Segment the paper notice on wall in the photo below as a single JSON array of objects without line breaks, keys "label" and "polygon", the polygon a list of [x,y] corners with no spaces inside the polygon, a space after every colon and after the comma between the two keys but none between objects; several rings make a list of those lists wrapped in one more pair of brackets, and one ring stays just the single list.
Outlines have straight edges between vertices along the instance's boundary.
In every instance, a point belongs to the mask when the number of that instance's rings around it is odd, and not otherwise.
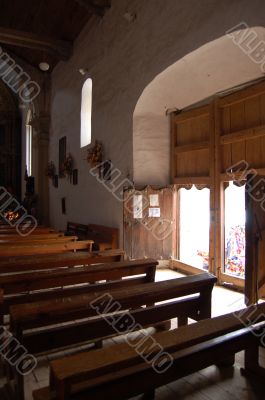
[{"label": "paper notice on wall", "polygon": [[160,208],[149,208],[149,217],[158,218],[160,217]]},{"label": "paper notice on wall", "polygon": [[150,207],[158,207],[159,205],[159,195],[157,194],[151,194],[150,196],[149,194]]},{"label": "paper notice on wall", "polygon": [[135,219],[143,218],[143,196],[141,195],[134,195],[133,200],[133,215]]}]

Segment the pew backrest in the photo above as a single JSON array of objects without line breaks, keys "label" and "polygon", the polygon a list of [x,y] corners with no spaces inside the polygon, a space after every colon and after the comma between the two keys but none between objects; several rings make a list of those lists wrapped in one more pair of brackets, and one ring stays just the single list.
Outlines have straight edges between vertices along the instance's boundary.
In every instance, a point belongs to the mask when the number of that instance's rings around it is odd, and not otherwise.
[{"label": "pew backrest", "polygon": [[0,257],[5,257],[20,256],[27,255],[48,254],[61,253],[69,251],[84,250],[91,251],[92,247],[93,241],[89,240],[84,240],[82,241],[71,241],[67,243],[51,243],[53,244],[46,243],[44,244],[40,243],[36,243],[32,245],[27,243],[23,243],[23,246],[12,244],[10,244],[4,248],[0,248]]},{"label": "pew backrest", "polygon": [[103,263],[109,263],[118,261],[122,261],[125,255],[124,251],[120,249],[115,250],[99,251],[85,252],[87,251],[69,252],[59,253],[44,255],[16,256],[0,258],[0,274],[7,273],[12,273],[16,272],[21,273],[29,271],[44,270],[48,269],[51,270],[66,267],[70,267]]},{"label": "pew backrest", "polygon": [[[0,276],[0,288],[3,294],[3,298],[0,304],[0,315],[3,322],[3,316],[9,314],[10,306],[21,304],[26,304],[43,301],[48,299],[52,302],[59,299],[78,295],[82,295],[101,290],[110,290],[114,288],[122,288],[154,281],[157,262],[149,259],[130,262],[119,261],[107,264],[96,264],[84,267],[68,268],[62,268],[55,270],[47,271],[47,270],[29,273],[21,274],[4,275]],[[98,281],[104,281],[99,283],[94,283]]]},{"label": "pew backrest", "polygon": [[88,225],[71,222],[68,222],[67,225],[67,231],[66,231],[68,235],[75,235],[82,239],[90,239],[94,242],[93,246],[93,250],[102,250],[117,249],[119,245],[119,229],[117,228],[94,224],[88,224]]},{"label": "pew backrest", "polygon": [[38,237],[25,239],[26,240],[19,240],[15,241],[15,240],[4,239],[0,238],[0,256],[1,254],[2,249],[6,249],[8,247],[12,246],[12,248],[17,247],[23,247],[35,245],[39,245],[37,244],[43,245],[68,243],[70,242],[77,241],[78,238],[75,236],[71,236],[65,237],[62,236],[58,237],[42,237],[39,239]]},{"label": "pew backrest", "polygon": [[33,233],[27,236],[20,236],[17,232],[16,234],[2,235],[0,232],[0,240],[3,241],[16,242],[14,243],[23,242],[29,242],[33,240],[37,240],[39,241],[43,240],[60,238],[64,237],[64,234],[61,232],[57,232],[59,233],[50,233],[36,234],[36,235]]},{"label": "pew backrest", "polygon": [[[16,305],[10,307],[10,319],[12,328],[19,341],[33,353],[49,351],[53,348],[77,343],[88,340],[93,340],[117,334],[113,326],[108,323],[104,318],[107,313],[114,317],[118,312],[130,310],[131,316],[136,325],[147,326],[154,325],[172,318],[186,315],[196,320],[211,317],[211,293],[208,289],[213,288],[216,278],[208,274],[202,274],[195,277],[180,278],[167,281],[148,283],[141,285],[137,284],[129,285],[129,280],[123,280],[123,287],[111,287],[109,282],[98,284],[90,288],[86,294],[74,296],[67,300],[66,298],[55,301],[48,300],[37,303]],[[74,321],[74,325],[60,326],[50,329],[53,324]],[[37,327],[37,332],[32,331],[29,335],[23,332]],[[208,300],[204,295],[205,290],[208,294]],[[179,297],[188,296],[185,298],[179,300]],[[162,301],[166,303],[156,304]],[[78,325],[81,329],[76,329]],[[42,332],[38,331],[40,327]]]},{"label": "pew backrest", "polygon": [[[40,227],[36,227],[31,233],[36,235],[39,234],[52,233],[56,233],[56,230],[52,229],[53,228]],[[16,234],[19,235],[19,233],[17,231],[16,227],[0,227],[0,234],[8,234],[12,235]],[[19,231],[23,231],[23,228],[27,229],[29,227],[26,225],[19,225]]]}]

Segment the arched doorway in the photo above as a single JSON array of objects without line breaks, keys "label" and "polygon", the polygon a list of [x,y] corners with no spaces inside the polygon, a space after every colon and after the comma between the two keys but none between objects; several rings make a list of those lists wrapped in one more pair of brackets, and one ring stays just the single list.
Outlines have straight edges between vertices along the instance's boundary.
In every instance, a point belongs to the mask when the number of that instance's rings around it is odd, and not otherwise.
[{"label": "arched doorway", "polygon": [[[186,259],[195,258],[190,252],[190,243],[185,247],[185,243],[180,243],[181,227],[180,221],[187,217],[186,231],[190,234],[189,239],[195,247],[195,255],[203,256],[201,267],[217,274],[222,283],[235,284],[243,288],[244,238],[239,237],[239,232],[244,234],[244,212],[240,213],[240,219],[233,218],[227,221],[227,217],[235,207],[244,211],[244,194],[238,199],[233,193],[233,202],[225,194],[225,188],[232,178],[228,179],[226,171],[232,165],[241,160],[256,168],[258,172],[263,171],[264,165],[263,159],[259,158],[260,150],[265,143],[264,131],[254,143],[248,129],[261,129],[265,116],[263,107],[264,83],[257,84],[247,89],[249,85],[264,78],[263,66],[256,61],[227,35],[203,46],[177,62],[157,76],[144,90],[136,105],[133,124],[134,164],[134,182],[139,185],[168,185],[174,182],[178,196],[176,223],[177,241],[173,234],[172,256],[181,261],[181,249],[187,249]],[[192,206],[202,216],[196,201],[192,198],[185,215],[180,216],[181,187],[188,189],[187,194],[191,196],[193,191],[199,194],[202,189],[210,190],[210,199],[208,207],[208,213],[198,225],[204,224],[209,231],[208,249],[198,247],[200,240],[195,243],[195,236],[200,239],[201,230],[194,232],[194,219],[190,210]],[[255,46],[263,42],[265,28],[254,28],[250,30],[256,34]],[[240,100],[233,102],[231,93],[242,88]],[[238,239],[237,246],[231,247],[232,234]],[[170,176],[172,158],[176,174]],[[182,112],[171,119],[167,116],[172,112]],[[194,267],[198,268],[196,264],[185,271],[194,272]],[[233,104],[224,110],[223,104]],[[217,162],[214,158],[214,154],[221,159]],[[249,94],[253,88],[254,95]],[[224,101],[219,105],[221,97]],[[243,133],[239,140],[239,132]]]}]

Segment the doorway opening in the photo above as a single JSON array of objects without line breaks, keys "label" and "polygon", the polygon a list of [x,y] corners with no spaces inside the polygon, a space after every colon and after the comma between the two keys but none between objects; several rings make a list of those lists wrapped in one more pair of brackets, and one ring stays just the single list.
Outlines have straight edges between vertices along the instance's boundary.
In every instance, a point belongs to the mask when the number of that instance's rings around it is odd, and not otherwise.
[{"label": "doorway opening", "polygon": [[225,234],[224,263],[224,273],[241,278],[245,279],[245,219],[246,221],[245,212],[245,185],[241,186],[236,186],[231,180],[228,187],[225,189],[224,202],[225,200],[224,215]]},{"label": "doorway opening", "polygon": [[194,267],[205,270],[209,270],[209,238],[210,216],[210,191],[208,188],[198,189],[193,185],[191,189],[180,188],[179,193],[179,260]]}]

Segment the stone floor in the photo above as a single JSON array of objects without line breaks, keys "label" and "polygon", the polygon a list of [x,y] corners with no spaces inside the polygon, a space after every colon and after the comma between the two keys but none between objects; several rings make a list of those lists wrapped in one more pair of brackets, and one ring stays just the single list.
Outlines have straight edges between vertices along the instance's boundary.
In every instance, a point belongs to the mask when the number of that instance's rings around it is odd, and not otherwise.
[{"label": "stone floor", "polygon": [[[156,400],[171,400],[175,399],[192,400],[224,400],[265,400],[265,388],[264,383],[259,380],[251,381],[241,376],[240,367],[243,366],[243,353],[238,353],[236,357],[236,362],[234,368],[224,368],[221,370],[214,366],[208,368],[160,388],[156,392]],[[32,390],[48,385],[49,369],[48,363],[50,359],[79,351],[83,351],[89,348],[89,346],[83,346],[78,349],[67,351],[54,355],[45,356],[38,359],[38,366],[30,375],[25,378],[25,400],[32,400]],[[236,292],[220,287],[215,287],[213,291],[212,312],[213,316],[216,316],[231,312],[244,306],[243,297],[241,293]],[[173,279],[182,275],[168,269],[158,270],[157,276],[157,280]],[[105,340],[104,346],[109,346],[120,341],[120,338]],[[0,400],[11,400],[11,397],[5,395],[0,388]],[[261,354],[261,363],[265,365],[265,352]],[[176,321],[173,321],[172,327],[176,327]],[[2,378],[0,383],[4,384],[4,378]],[[141,395],[133,400],[141,399]]]}]

